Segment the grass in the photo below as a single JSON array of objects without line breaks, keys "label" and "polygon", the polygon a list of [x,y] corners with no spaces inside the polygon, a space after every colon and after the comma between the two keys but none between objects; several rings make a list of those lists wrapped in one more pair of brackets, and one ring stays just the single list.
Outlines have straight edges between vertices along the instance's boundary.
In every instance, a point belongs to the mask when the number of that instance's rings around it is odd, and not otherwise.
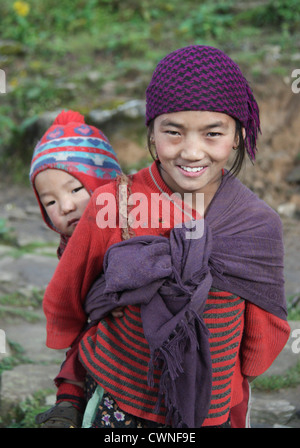
[{"label": "grass", "polygon": [[[220,0],[213,2],[204,0],[200,2],[175,0],[127,0],[123,2],[115,0],[75,0],[71,3],[66,0],[47,0],[43,2],[36,0],[14,2],[2,0],[0,22],[0,37],[2,41],[0,66],[7,74],[7,93],[1,97],[0,114],[0,166],[5,164],[14,174],[14,178],[21,180],[26,174],[23,167],[28,165],[31,157],[33,141],[28,138],[28,130],[38,115],[47,110],[55,110],[61,108],[74,108],[86,114],[93,108],[103,108],[109,103],[121,102],[128,98],[144,98],[144,92],[156,63],[167,53],[179,47],[191,44],[204,44],[217,46],[236,59],[251,76],[258,76],[259,72],[268,70],[281,76],[290,73],[289,57],[284,63],[280,59],[266,65],[265,60],[270,45],[279,47],[281,56],[290,55],[298,51],[297,42],[299,38],[300,6],[296,0],[278,0],[274,2],[262,2],[259,7],[241,8],[242,3],[231,0]],[[115,91],[108,97],[104,93],[108,82],[115,82]],[[139,80],[131,89],[125,82]],[[90,72],[96,73],[96,77],[89,77]]]},{"label": "grass", "polygon": [[299,320],[300,322],[300,297],[299,292],[298,294],[292,295],[287,298],[288,320],[298,321]]},{"label": "grass", "polygon": [[35,288],[25,293],[20,291],[16,291],[9,294],[5,294],[0,297],[0,319],[17,318],[21,318],[25,320],[30,323],[36,322],[40,320],[40,315],[33,310],[40,309],[42,303],[44,291]]},{"label": "grass", "polygon": [[26,244],[20,245],[18,242],[16,233],[14,228],[10,226],[5,218],[0,218],[0,240],[1,252],[1,256],[11,256],[14,258],[18,258],[25,254],[32,253],[54,257],[56,257],[57,244],[53,242],[48,242],[34,241]]},{"label": "grass", "polygon": [[1,377],[1,373],[5,370],[9,370],[13,369],[16,365],[27,363],[25,364],[32,363],[32,361],[26,356],[25,356],[23,347],[19,344],[9,339],[8,343],[11,351],[11,355],[3,357],[0,364],[0,375]]},{"label": "grass", "polygon": [[49,394],[53,394],[53,390],[44,389],[37,392],[31,397],[19,403],[16,407],[12,409],[4,416],[0,418],[0,427],[7,428],[37,428],[40,426],[35,423],[35,418],[37,414],[45,411],[50,407],[45,405],[45,399]]},{"label": "grass", "polygon": [[30,291],[31,292],[26,294],[23,292],[18,291],[0,296],[0,305],[7,305],[21,307],[25,307],[38,308],[41,306],[43,298],[43,290],[35,288]]},{"label": "grass", "polygon": [[270,392],[275,391],[282,389],[293,387],[300,385],[300,360],[295,366],[288,369],[284,375],[279,375],[263,376],[259,377],[253,381],[253,385],[256,390],[262,391],[266,391]]},{"label": "grass", "polygon": [[16,243],[16,236],[13,229],[7,225],[7,221],[5,219],[1,218],[0,221],[0,244],[9,245],[13,244],[14,246]]},{"label": "grass", "polygon": [[41,318],[39,314],[36,311],[40,309],[43,301],[44,290],[40,290],[36,288],[34,288],[29,291],[15,291],[8,294],[4,294],[0,296],[0,318],[4,320],[8,320],[14,318],[20,318],[30,323],[38,322]]},{"label": "grass", "polygon": [[23,319],[30,323],[32,323],[36,322],[40,320],[40,316],[36,313],[35,313],[31,310],[26,310],[19,308],[15,308],[13,307],[0,305],[0,317],[1,319],[6,318],[18,318],[18,317]]},{"label": "grass", "polygon": [[41,308],[44,292],[44,290],[40,290],[36,288],[34,288],[29,291],[16,291],[8,294],[4,294],[0,296],[0,319],[21,318],[26,321],[30,323],[38,322],[40,319],[40,315],[34,310],[38,310]]},{"label": "grass", "polygon": [[11,250],[5,254],[11,256],[14,258],[19,258],[23,256],[25,254],[30,254],[28,253],[42,255],[52,257],[57,257],[56,251],[57,247],[57,244],[53,243],[45,242],[34,242],[19,246],[12,246]]}]

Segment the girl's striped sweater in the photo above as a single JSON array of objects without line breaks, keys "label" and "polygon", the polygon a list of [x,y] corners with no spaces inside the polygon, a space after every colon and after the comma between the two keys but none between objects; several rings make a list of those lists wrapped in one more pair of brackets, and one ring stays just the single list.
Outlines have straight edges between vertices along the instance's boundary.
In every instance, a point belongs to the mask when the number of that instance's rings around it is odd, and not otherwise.
[{"label": "girl's striped sweater", "polygon": [[[210,344],[213,372],[212,395],[209,413],[202,426],[213,426],[220,425],[228,420],[231,408],[242,401],[242,384],[244,375],[248,373],[254,376],[268,368],[270,362],[278,353],[278,344],[282,345],[286,339],[288,331],[287,325],[279,319],[265,312],[254,305],[248,303],[234,295],[211,288],[204,314],[204,320],[211,334]],[[165,415],[165,409],[163,403],[157,411],[156,406],[158,394],[160,372],[156,371],[154,377],[154,387],[150,388],[147,383],[148,364],[150,357],[148,345],[144,337],[139,307],[134,305],[124,308],[124,317],[115,319],[111,316],[101,321],[96,329],[91,329],[83,339],[80,348],[80,358],[85,368],[101,386],[113,396],[120,408],[127,412],[140,417],[164,424],[166,422]],[[244,327],[245,317],[245,305],[254,319],[250,326],[249,335]],[[272,348],[270,343],[266,343],[262,351],[260,346],[254,343],[254,339],[272,341],[271,333],[275,336],[276,342]],[[245,358],[245,363],[241,366],[241,357]],[[259,320],[263,321],[262,327]]]}]

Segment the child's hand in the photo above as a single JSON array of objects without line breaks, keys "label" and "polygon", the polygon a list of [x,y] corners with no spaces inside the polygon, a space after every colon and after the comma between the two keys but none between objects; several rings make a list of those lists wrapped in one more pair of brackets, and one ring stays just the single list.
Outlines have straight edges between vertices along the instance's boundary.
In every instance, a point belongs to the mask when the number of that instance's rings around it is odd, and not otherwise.
[{"label": "child's hand", "polygon": [[123,306],[122,308],[121,306],[116,308],[111,312],[113,317],[118,318],[123,317],[124,313],[123,312]]},{"label": "child's hand", "polygon": [[248,376],[247,378],[249,383],[250,383],[257,377],[255,376]]}]

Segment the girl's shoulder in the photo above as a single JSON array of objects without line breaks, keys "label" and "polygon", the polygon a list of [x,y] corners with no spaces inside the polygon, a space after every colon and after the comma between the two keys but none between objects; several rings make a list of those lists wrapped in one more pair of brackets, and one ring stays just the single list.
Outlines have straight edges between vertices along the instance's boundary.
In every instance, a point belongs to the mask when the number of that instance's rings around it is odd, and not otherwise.
[{"label": "girl's shoulder", "polygon": [[245,207],[251,214],[255,213],[258,219],[264,217],[268,220],[273,220],[281,223],[280,217],[276,210],[273,208],[262,199],[250,188],[243,184],[239,181],[243,186],[243,190],[244,194],[247,199],[245,202]]},{"label": "girl's shoulder", "polygon": [[117,180],[119,176],[116,177],[116,178],[103,185],[102,185],[96,189],[95,190],[92,195],[93,200],[94,199],[97,198],[98,195],[104,193],[110,193],[114,194],[116,190]]},{"label": "girl's shoulder", "polygon": [[130,190],[132,186],[143,185],[145,184],[146,176],[144,175],[148,172],[148,168],[144,168],[139,171],[135,173],[130,175],[124,174],[119,175],[114,179],[107,183],[97,188],[92,195],[95,199],[99,194],[110,193],[115,195],[119,195],[119,188],[123,188],[127,186]]},{"label": "girl's shoulder", "polygon": [[227,189],[236,192],[236,196],[239,200],[239,202],[244,204],[244,208],[249,210],[249,214],[254,211],[260,212],[267,215],[271,217],[279,218],[278,213],[269,205],[262,199],[249,187],[245,185],[242,181],[235,177],[230,177],[226,180],[227,186],[226,184]]},{"label": "girl's shoulder", "polygon": [[226,201],[228,208],[228,219],[235,219],[237,224],[240,223],[243,228],[252,229],[263,237],[271,236],[273,238],[277,239],[282,237],[282,223],[279,214],[268,204],[263,200],[254,192],[237,178],[229,176],[225,181],[221,194],[219,196],[218,201],[224,212]]}]

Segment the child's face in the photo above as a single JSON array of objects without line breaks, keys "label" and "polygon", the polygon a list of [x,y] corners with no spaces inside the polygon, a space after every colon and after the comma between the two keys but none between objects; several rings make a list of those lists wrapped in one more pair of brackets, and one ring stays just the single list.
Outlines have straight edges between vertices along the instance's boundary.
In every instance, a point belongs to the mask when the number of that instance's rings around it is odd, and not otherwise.
[{"label": "child's face", "polygon": [[237,144],[235,119],[223,113],[200,111],[184,111],[160,115],[155,119],[152,136],[161,166],[161,175],[172,191],[182,194],[187,193],[213,193],[218,187],[221,177],[222,169],[226,165],[233,148]]},{"label": "child's face", "polygon": [[90,199],[90,195],[80,182],[76,178],[64,171],[55,169],[48,169],[36,175],[35,184],[36,190],[48,216],[54,226],[63,234],[68,236],[72,235]]}]

